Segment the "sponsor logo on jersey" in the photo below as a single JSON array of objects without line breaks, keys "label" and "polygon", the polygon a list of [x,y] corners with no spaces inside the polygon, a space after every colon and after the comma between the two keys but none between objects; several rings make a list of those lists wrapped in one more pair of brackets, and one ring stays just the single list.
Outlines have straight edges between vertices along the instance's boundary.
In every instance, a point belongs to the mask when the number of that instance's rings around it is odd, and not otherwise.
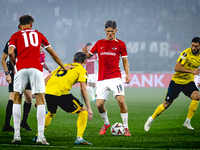
[{"label": "sponsor logo on jersey", "polygon": [[107,52],[101,52],[100,55],[110,55],[115,56],[116,54],[117,53]]},{"label": "sponsor logo on jersey", "polygon": [[100,47],[100,49],[103,49],[105,47]]}]

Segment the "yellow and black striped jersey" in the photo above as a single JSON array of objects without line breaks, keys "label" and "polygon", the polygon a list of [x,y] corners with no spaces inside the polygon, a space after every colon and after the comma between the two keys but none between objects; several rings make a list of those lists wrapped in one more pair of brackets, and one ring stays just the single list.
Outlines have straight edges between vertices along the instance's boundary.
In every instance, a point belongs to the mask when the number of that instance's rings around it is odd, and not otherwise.
[{"label": "yellow and black striped jersey", "polygon": [[60,66],[55,70],[51,73],[52,75],[48,82],[47,81],[46,90],[46,94],[50,94],[52,95],[59,96],[69,94],[69,92],[74,84],[78,82],[87,82],[87,77],[88,79],[87,72],[83,67],[81,64],[77,63],[73,63],[69,64],[65,64],[65,66],[68,65],[76,66],[74,68],[67,70],[62,70]]},{"label": "yellow and black striped jersey", "polygon": [[[194,55],[192,52],[191,48],[188,48],[182,52],[179,57],[177,61],[177,62],[181,63],[184,67],[185,68],[191,70],[193,70],[199,67],[200,65],[200,56],[198,55]],[[194,81],[194,77],[195,75],[191,73],[179,72],[177,72],[173,75],[172,79],[175,83],[180,84],[187,84],[192,81]]]}]

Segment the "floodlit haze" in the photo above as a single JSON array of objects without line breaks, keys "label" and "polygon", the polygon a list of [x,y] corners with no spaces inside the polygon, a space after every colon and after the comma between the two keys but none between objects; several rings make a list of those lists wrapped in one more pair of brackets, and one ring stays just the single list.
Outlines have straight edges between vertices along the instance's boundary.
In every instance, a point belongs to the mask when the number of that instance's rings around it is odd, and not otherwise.
[{"label": "floodlit haze", "polygon": [[[35,20],[33,27],[44,34],[56,52],[64,63],[72,62],[74,54],[84,46],[88,42],[94,43],[100,39],[106,38],[106,35],[104,31],[104,25],[106,21],[113,20],[117,22],[117,30],[116,37],[126,43],[131,72],[144,72],[148,73],[155,72],[173,72],[176,61],[181,51],[189,47],[190,47],[191,39],[196,36],[200,36],[200,21],[199,17],[200,11],[200,0],[0,0],[0,45],[2,52],[6,43],[12,34],[17,31],[18,20],[21,15],[30,14]],[[51,59],[49,54],[46,51],[46,61],[52,70],[56,68],[57,64]]]}]

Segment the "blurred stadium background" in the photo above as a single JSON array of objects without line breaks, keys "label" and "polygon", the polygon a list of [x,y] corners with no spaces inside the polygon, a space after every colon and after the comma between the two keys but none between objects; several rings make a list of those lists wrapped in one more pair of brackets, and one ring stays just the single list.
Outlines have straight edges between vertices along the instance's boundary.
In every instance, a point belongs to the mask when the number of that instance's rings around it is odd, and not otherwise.
[{"label": "blurred stadium background", "polygon": [[[181,51],[190,46],[191,39],[196,36],[200,36],[200,22],[199,18],[200,10],[200,0],[116,0],[46,0],[0,0],[0,46],[3,52],[5,44],[12,34],[17,31],[18,20],[21,15],[28,14],[32,15],[35,20],[33,27],[43,33],[48,39],[54,49],[65,63],[71,62],[73,58],[74,53],[81,49],[87,42],[95,43],[98,40],[106,37],[104,30],[104,25],[107,20],[116,20],[118,27],[118,31],[116,37],[122,40],[126,43],[129,56],[130,71],[134,73],[138,72],[147,73],[173,73],[175,63]],[[52,70],[58,66],[53,61],[47,53],[46,56],[46,61]],[[2,66],[0,66],[0,70],[2,70]]]}]

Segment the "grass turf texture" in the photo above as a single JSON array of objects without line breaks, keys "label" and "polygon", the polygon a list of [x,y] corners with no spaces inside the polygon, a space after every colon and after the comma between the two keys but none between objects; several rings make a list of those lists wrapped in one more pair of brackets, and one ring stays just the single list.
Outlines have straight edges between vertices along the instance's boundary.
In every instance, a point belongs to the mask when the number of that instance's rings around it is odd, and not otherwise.
[{"label": "grass turf texture", "polygon": [[[91,101],[91,105],[94,115],[92,121],[88,121],[86,129],[83,138],[93,144],[92,146],[84,145],[74,145],[75,140],[77,128],[76,129],[77,114],[68,114],[59,108],[56,115],[52,120],[50,125],[45,132],[45,136],[50,145],[51,146],[40,146],[31,141],[34,138],[37,131],[36,110],[34,107],[35,99],[33,99],[31,111],[29,115],[28,122],[33,131],[27,131],[21,128],[21,136],[22,140],[20,145],[16,145],[10,144],[13,137],[13,132],[2,132],[5,116],[5,112],[8,99],[7,87],[0,87],[0,112],[1,116],[0,121],[0,150],[17,149],[23,150],[28,149],[34,150],[39,148],[40,150],[47,149],[196,149],[200,148],[200,111],[198,108],[190,124],[194,127],[194,132],[182,127],[185,120],[190,102],[190,99],[185,96],[181,93],[180,95],[166,111],[154,121],[149,132],[144,132],[144,125],[149,116],[153,113],[157,106],[163,102],[167,88],[126,88],[126,101],[129,113],[129,128],[132,135],[131,137],[119,136],[114,136],[110,133],[110,127],[104,136],[99,135],[99,131],[103,125],[103,122],[97,110],[96,103]],[[117,122],[122,122],[117,101],[113,97],[112,93],[110,93],[108,100],[105,104],[108,112],[108,115],[111,125]],[[80,99],[79,88],[72,88],[73,95]],[[13,125],[13,120],[11,120],[11,125]]]}]

